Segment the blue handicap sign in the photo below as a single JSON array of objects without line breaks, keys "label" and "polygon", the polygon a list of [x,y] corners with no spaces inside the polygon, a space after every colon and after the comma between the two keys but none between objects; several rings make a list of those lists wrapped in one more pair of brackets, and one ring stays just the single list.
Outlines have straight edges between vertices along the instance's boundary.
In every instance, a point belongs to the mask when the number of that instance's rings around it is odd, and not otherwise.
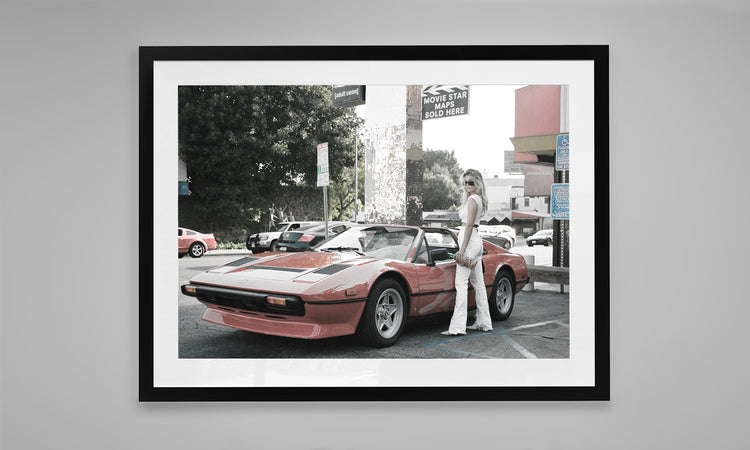
[{"label": "blue handicap sign", "polygon": [[555,170],[560,171],[569,170],[569,134],[561,134],[557,136],[555,165]]},{"label": "blue handicap sign", "polygon": [[569,220],[569,183],[553,183],[551,187],[551,219]]}]

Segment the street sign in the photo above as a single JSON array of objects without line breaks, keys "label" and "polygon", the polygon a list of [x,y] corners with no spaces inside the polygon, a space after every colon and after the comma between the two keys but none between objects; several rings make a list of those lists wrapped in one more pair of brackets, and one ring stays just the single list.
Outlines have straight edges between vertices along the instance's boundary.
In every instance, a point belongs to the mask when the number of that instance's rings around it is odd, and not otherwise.
[{"label": "street sign", "polygon": [[366,86],[362,85],[345,85],[343,86],[334,86],[332,89],[332,97],[333,105],[343,107],[356,106],[365,104],[365,98]]},{"label": "street sign", "polygon": [[551,187],[551,219],[569,220],[569,183],[553,183]]},{"label": "street sign", "polygon": [[469,85],[427,85],[422,88],[421,98],[422,104],[422,120],[439,118],[469,114]]},{"label": "street sign", "polygon": [[562,171],[569,170],[569,134],[561,134],[557,136],[555,165],[555,169],[558,171]]},{"label": "street sign", "polygon": [[328,150],[328,143],[322,143],[317,146],[317,186],[328,186],[329,184]]}]

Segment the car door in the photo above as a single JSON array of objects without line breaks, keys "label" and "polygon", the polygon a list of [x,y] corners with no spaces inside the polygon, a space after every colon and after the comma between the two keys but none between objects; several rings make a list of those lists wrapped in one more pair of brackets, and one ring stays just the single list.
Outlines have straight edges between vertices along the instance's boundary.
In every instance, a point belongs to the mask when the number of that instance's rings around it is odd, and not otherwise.
[{"label": "car door", "polygon": [[184,230],[180,228],[178,228],[178,251],[181,252],[187,252],[188,248],[188,243],[189,239],[186,235],[186,230]]},{"label": "car door", "polygon": [[[412,313],[416,315],[430,314],[452,310],[455,303],[455,280],[456,264],[451,256],[460,249],[455,237],[448,229],[426,229],[413,261],[417,272],[419,291],[412,296]],[[431,251],[445,249],[450,256],[446,259],[440,260],[432,260]]]}]

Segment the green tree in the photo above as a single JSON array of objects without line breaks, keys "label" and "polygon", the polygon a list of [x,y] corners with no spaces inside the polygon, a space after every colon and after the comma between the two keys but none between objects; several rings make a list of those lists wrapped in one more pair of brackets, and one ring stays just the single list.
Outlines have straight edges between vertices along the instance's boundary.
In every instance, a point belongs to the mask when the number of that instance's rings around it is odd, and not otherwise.
[{"label": "green tree", "polygon": [[424,166],[423,187],[423,207],[424,211],[442,210],[448,210],[452,207],[459,204],[461,192],[459,182],[462,171],[460,167],[453,151],[439,150],[428,150],[423,153]]},{"label": "green tree", "polygon": [[[341,177],[339,181],[330,185],[328,189],[329,217],[333,220],[340,221],[353,217],[355,197],[354,194],[355,185],[354,180],[355,176],[354,163],[351,167],[347,167],[342,170]],[[365,176],[365,170],[364,159],[361,155],[359,159],[358,178],[358,208],[360,212],[363,211],[364,200]]]},{"label": "green tree", "polygon": [[317,171],[317,145],[326,141],[329,145],[329,169],[331,180],[340,180],[343,168],[352,166],[356,131],[361,121],[351,108],[333,107],[331,100],[331,91],[329,86],[180,86],[179,91],[179,155],[187,166],[191,195],[188,201],[181,202],[180,207],[188,209],[184,215],[202,223],[194,225],[210,232],[236,227],[248,227],[248,222],[262,223],[262,215],[274,204],[297,217],[314,213],[314,207],[319,207],[317,216],[322,216],[322,195],[316,187]]}]

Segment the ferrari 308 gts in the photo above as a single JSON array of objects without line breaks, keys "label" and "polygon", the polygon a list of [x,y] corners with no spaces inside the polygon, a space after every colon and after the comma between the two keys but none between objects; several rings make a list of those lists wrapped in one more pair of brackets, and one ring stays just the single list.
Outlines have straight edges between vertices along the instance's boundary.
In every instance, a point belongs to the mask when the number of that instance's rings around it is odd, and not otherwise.
[{"label": "ferrari 308 gts", "polygon": [[[298,338],[315,339],[355,334],[368,346],[385,347],[395,344],[403,331],[407,318],[450,311],[454,308],[456,263],[452,258],[459,246],[455,235],[450,229],[389,225],[357,225],[317,246],[312,251],[297,253],[270,253],[242,258],[198,275],[181,287],[182,293],[196,298],[208,307],[201,318],[209,322],[252,332]],[[522,256],[507,251],[484,240],[484,253],[482,259],[484,278],[493,320],[506,320],[512,312],[515,295],[529,280],[528,269]],[[469,307],[475,306],[473,289],[469,289]]]}]

